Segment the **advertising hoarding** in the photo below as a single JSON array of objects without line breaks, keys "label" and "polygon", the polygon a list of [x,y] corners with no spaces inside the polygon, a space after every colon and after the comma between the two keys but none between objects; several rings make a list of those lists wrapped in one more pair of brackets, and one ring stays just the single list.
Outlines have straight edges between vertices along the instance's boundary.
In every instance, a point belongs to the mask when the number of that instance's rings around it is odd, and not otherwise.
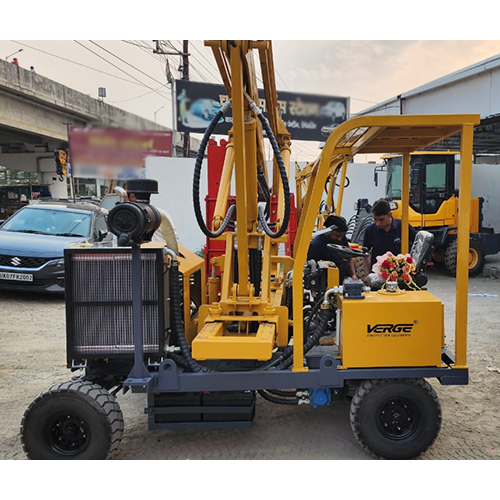
[{"label": "advertising hoarding", "polygon": [[[332,131],[337,126],[348,118],[350,101],[348,97],[329,96],[279,91],[277,95],[280,115],[291,135],[291,139],[310,141],[325,141]],[[224,86],[176,79],[177,131],[181,132],[204,133],[209,123],[215,116],[228,97]],[[232,125],[232,115],[229,109],[216,126],[215,134],[227,135]],[[260,107],[266,116],[266,103],[263,90],[259,88]]]},{"label": "advertising hoarding", "polygon": [[172,131],[136,130],[113,128],[81,127],[69,127],[69,140],[70,160],[73,177],[82,178],[111,179],[122,180],[145,177],[145,157],[150,156],[172,157]]}]

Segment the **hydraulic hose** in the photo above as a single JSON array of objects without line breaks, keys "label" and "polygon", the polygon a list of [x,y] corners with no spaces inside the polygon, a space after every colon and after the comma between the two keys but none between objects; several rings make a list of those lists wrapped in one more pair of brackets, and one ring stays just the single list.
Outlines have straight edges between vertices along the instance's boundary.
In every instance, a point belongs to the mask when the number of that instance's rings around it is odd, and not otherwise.
[{"label": "hydraulic hose", "polygon": [[187,345],[184,328],[181,305],[179,288],[180,274],[178,261],[173,259],[170,269],[170,294],[173,324],[173,328],[187,367],[194,372],[207,372],[212,371],[199,364],[192,358],[189,346]]},{"label": "hydraulic hose", "polygon": [[298,405],[298,400],[297,398],[291,399],[287,399],[276,397],[269,393],[269,391],[260,390],[256,391],[265,399],[273,403],[289,405]]},{"label": "hydraulic hose", "polygon": [[[331,318],[331,313],[330,309],[322,309],[320,312],[320,319],[316,331],[304,345],[304,354],[308,352],[319,340],[324,334]],[[277,365],[277,369],[287,369],[293,362],[292,358],[293,350],[293,346],[288,346],[281,354],[279,357],[266,363],[258,368],[260,370],[267,370],[271,369]],[[310,324],[310,320],[321,305],[327,301],[327,296],[329,292],[328,291],[325,295],[320,297],[313,307],[312,313],[304,327],[304,337],[307,333],[306,327],[307,329]]]},{"label": "hydraulic hose", "polygon": [[257,249],[249,249],[250,265],[250,280],[254,287],[256,297],[260,294],[262,278],[262,251]]},{"label": "hydraulic hose", "polygon": [[304,329],[304,340],[306,343],[306,335],[308,335],[310,326],[312,319],[316,314],[321,305],[323,298],[321,295],[314,305],[307,320],[307,322]]},{"label": "hydraulic hose", "polygon": [[271,231],[265,216],[264,211],[261,206],[258,209],[259,220],[265,233],[271,238],[275,239],[281,237],[287,229],[290,217],[291,200],[288,179],[285,166],[276,140],[274,136],[268,120],[262,113],[260,109],[253,101],[249,100],[250,106],[260,121],[264,129],[271,144],[278,166],[283,186],[285,207],[285,211],[282,224],[280,228],[276,233]]},{"label": "hydraulic hose", "polygon": [[172,360],[179,366],[187,370],[192,371],[190,366],[187,362],[185,358],[179,355],[172,353],[168,353],[167,357]]},{"label": "hydraulic hose", "polygon": [[280,397],[287,398],[293,398],[297,397],[297,389],[293,389],[286,391],[287,390],[267,389],[266,388],[266,392]]},{"label": "hydraulic hose", "polygon": [[200,183],[202,164],[208,142],[217,124],[227,110],[230,106],[232,100],[228,100],[221,108],[214,117],[207,128],[202,139],[195,163],[193,183],[193,201],[196,220],[200,228],[205,235],[210,238],[217,238],[225,231],[229,223],[236,208],[236,205],[231,205],[221,225],[217,231],[213,232],[206,226],[201,210],[200,199]]},{"label": "hydraulic hose", "polygon": [[[329,322],[332,317],[331,310],[329,309],[321,309],[319,315],[318,326],[315,333],[311,337],[304,345],[304,354],[308,352],[319,340],[325,333]],[[278,369],[283,370],[289,368],[293,363],[293,358],[290,356],[282,362],[278,367]]]}]

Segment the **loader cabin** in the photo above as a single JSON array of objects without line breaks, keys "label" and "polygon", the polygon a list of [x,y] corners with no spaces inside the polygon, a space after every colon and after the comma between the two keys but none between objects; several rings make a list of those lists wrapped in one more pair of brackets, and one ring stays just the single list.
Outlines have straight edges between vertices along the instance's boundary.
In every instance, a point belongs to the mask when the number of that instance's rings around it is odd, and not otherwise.
[{"label": "loader cabin", "polygon": [[[440,152],[415,152],[410,155],[410,208],[420,214],[436,214],[444,202],[456,194],[455,183],[455,165],[459,157],[459,152],[444,151]],[[387,173],[385,189],[385,198],[392,200],[401,200],[401,189],[402,155],[387,155],[382,157],[386,167]]]},{"label": "loader cabin", "polygon": [[[410,154],[410,166],[409,223],[416,228],[424,228],[434,234],[434,247],[432,257],[434,262],[442,263],[450,273],[455,274],[457,258],[456,245],[456,229],[459,211],[459,191],[455,179],[456,166],[460,158],[460,151],[419,151]],[[500,235],[495,233],[493,228],[483,226],[484,214],[484,198],[471,196],[470,208],[469,275],[474,276],[482,272],[486,255],[494,255],[500,251]],[[386,155],[382,157],[385,164],[383,168],[387,173],[385,189],[385,198],[396,202],[395,217],[400,218],[402,159],[402,155]]]}]

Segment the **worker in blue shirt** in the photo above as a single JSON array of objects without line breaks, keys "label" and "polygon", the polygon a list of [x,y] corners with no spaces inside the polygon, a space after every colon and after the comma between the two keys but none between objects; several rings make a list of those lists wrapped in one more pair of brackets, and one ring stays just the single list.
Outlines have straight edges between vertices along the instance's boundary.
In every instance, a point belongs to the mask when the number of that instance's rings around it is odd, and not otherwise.
[{"label": "worker in blue shirt", "polygon": [[[395,255],[401,254],[401,220],[393,217],[390,204],[386,199],[380,199],[375,202],[371,211],[374,222],[366,228],[364,235],[363,247],[371,251],[371,257],[363,257],[363,263],[366,278],[371,272],[372,267],[376,262],[376,257],[384,254],[389,251]],[[415,229],[409,223],[409,250],[411,247],[416,235]]]},{"label": "worker in blue shirt", "polygon": [[320,261],[320,260],[333,262],[339,269],[340,275],[340,282],[342,282],[345,274],[354,279],[358,279],[356,274],[354,261],[350,258],[345,262],[346,259],[340,255],[335,250],[328,247],[327,244],[335,244],[349,247],[348,239],[346,238],[347,226],[345,219],[339,216],[330,215],[326,218],[324,224],[324,228],[331,228],[330,232],[324,233],[317,236],[311,241],[308,252],[307,260],[311,260]]}]

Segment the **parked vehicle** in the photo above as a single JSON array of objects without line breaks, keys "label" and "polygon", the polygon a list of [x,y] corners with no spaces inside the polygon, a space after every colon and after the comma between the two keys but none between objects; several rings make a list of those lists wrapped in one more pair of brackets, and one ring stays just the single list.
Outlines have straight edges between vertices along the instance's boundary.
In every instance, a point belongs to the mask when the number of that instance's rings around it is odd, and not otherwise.
[{"label": "parked vehicle", "polygon": [[346,110],[345,106],[342,102],[338,101],[330,101],[325,105],[321,107],[320,112],[320,117],[325,117],[331,119],[335,123],[340,123],[346,120]]},{"label": "parked vehicle", "polygon": [[0,290],[11,290],[64,293],[64,262],[63,255],[64,249],[73,245],[84,244],[99,246],[114,246],[116,239],[108,230],[106,220],[107,210],[93,204],[85,203],[43,202],[37,204],[29,205],[19,210],[0,226]]},{"label": "parked vehicle", "polygon": [[0,222],[7,219],[11,216],[18,210],[28,204],[30,200],[51,196],[48,186],[37,184],[27,184],[25,185],[0,186]]},{"label": "parked vehicle", "polygon": [[[428,262],[443,264],[450,273],[455,275],[457,267],[457,230],[459,215],[459,192],[455,185],[455,152],[428,151],[410,154],[410,180],[409,221],[415,228],[424,229],[434,234],[433,248]],[[472,197],[471,202],[470,231],[468,265],[470,277],[482,273],[486,256],[500,253],[500,233],[496,233],[493,228],[484,226],[484,197]],[[387,174],[386,179],[386,198],[396,203],[393,213],[396,218],[401,218],[401,191],[402,159],[401,155],[388,155],[383,158],[386,163]]]},{"label": "parked vehicle", "polygon": [[191,105],[190,110],[191,113],[204,119],[208,121],[212,119],[217,113],[221,108],[220,102],[210,99],[198,99]]}]

